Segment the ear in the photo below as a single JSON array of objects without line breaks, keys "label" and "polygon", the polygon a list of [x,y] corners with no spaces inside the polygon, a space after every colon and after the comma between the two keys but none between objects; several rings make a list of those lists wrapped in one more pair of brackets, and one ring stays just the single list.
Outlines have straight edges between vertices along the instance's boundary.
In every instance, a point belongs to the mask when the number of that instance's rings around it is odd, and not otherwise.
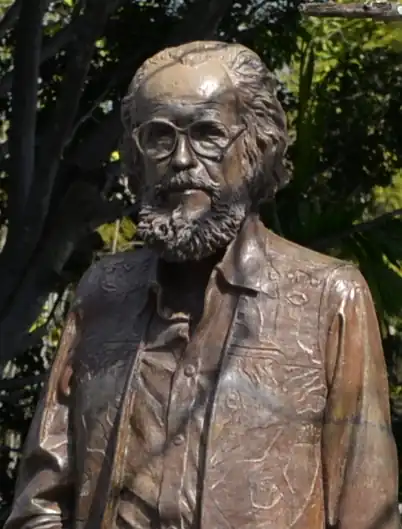
[{"label": "ear", "polygon": [[265,144],[263,148],[262,155],[262,165],[264,174],[269,174],[273,171],[277,157],[278,149],[278,144],[275,138],[271,135],[269,135],[268,140]]},{"label": "ear", "polygon": [[141,186],[141,162],[140,157],[130,133],[125,127],[119,147],[122,174],[128,179],[130,190],[136,196]]},{"label": "ear", "polygon": [[285,138],[280,137],[276,144],[275,161],[274,159],[273,175],[276,182],[276,191],[280,190],[288,184],[290,180],[290,175],[286,167],[285,162],[285,158],[288,144]]},{"label": "ear", "polygon": [[276,140],[271,134],[264,146],[264,149],[261,154],[262,156],[262,174],[260,177],[262,181],[263,187],[262,193],[264,201],[272,199],[278,189],[278,187],[275,176],[275,169],[277,164],[278,154],[278,145]]},{"label": "ear", "polygon": [[271,187],[272,191],[274,194],[288,183],[289,179],[289,175],[284,163],[284,159],[287,149],[287,144],[284,138],[278,138],[270,135],[270,140],[265,149],[263,156],[263,166],[264,174],[270,177],[272,182]]}]

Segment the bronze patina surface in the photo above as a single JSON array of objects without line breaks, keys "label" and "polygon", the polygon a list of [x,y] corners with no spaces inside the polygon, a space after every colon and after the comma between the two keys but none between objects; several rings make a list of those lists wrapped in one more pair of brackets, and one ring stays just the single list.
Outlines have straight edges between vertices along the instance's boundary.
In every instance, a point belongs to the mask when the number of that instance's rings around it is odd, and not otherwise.
[{"label": "bronze patina surface", "polygon": [[319,529],[395,529],[400,526],[397,505],[397,460],[390,424],[387,378],[379,330],[372,299],[364,278],[354,266],[291,243],[265,228],[257,217],[259,203],[271,199],[288,178],[283,163],[287,142],[285,115],[276,97],[275,80],[257,55],[242,46],[217,42],[195,42],[163,51],[146,61],[136,74],[123,104],[124,136],[122,146],[123,167],[140,202],[138,232],[146,244],[142,249],[103,258],[89,269],[79,284],[54,364],[27,438],[12,511],[5,529]]}]

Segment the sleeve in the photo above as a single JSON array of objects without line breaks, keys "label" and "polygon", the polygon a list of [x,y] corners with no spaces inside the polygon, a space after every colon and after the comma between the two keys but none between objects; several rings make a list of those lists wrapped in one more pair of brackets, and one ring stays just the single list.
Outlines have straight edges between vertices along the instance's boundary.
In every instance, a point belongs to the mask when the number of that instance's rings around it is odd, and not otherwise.
[{"label": "sleeve", "polygon": [[387,376],[379,328],[372,299],[367,284],[359,271],[351,267],[346,267],[333,282],[330,295],[331,303],[329,310],[332,315],[326,342],[327,377],[329,389],[322,440],[323,470],[327,526],[339,529],[396,529],[401,527],[398,509],[398,465],[395,445],[390,424],[389,395]]},{"label": "sleeve", "polygon": [[52,367],[48,381],[39,402],[26,439],[22,458],[20,463],[14,499],[10,515],[3,529],[56,529],[67,526],[74,499],[74,491],[72,469],[71,442],[69,428],[69,380],[71,373],[70,359],[76,337],[76,316],[72,312],[67,318],[59,349]]}]

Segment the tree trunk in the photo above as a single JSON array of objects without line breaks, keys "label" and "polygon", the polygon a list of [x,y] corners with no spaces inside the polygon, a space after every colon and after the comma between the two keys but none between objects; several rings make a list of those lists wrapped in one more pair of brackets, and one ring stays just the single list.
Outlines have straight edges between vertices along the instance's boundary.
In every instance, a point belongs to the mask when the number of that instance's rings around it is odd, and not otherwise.
[{"label": "tree trunk", "polygon": [[334,2],[320,3],[322,2],[308,2],[300,4],[299,9],[305,15],[317,17],[334,18],[360,19],[365,18],[371,18],[374,20],[390,22],[402,20],[402,4],[383,1],[364,2],[342,4]]},{"label": "tree trunk", "polygon": [[[38,317],[46,299],[59,282],[65,265],[77,245],[84,236],[104,222],[111,222],[118,214],[118,207],[103,202],[98,192],[75,188],[69,193],[49,235],[44,235],[53,190],[64,148],[70,142],[83,85],[86,79],[95,41],[101,33],[109,15],[119,4],[118,0],[103,2],[87,0],[87,11],[80,16],[89,17],[88,24],[80,25],[81,34],[77,35],[67,66],[56,111],[46,136],[42,139],[32,189],[27,199],[27,209],[16,221],[20,227],[13,239],[9,238],[0,259],[0,366],[21,352],[20,347],[28,330]],[[212,38],[221,20],[231,7],[234,0],[224,0],[217,6],[216,0],[196,0],[190,3],[186,14],[181,21],[166,38],[166,43],[177,44],[194,38],[194,27],[203,28],[196,34],[197,38]],[[117,144],[121,128],[117,109],[104,119],[105,126],[100,125],[84,144],[78,146],[67,161],[76,164],[84,170],[102,167],[111,151]],[[140,65],[132,63],[130,75]],[[41,55],[38,51],[36,58],[38,68]],[[80,200],[85,194],[85,208]],[[25,178],[25,174],[21,169],[19,177]]]}]

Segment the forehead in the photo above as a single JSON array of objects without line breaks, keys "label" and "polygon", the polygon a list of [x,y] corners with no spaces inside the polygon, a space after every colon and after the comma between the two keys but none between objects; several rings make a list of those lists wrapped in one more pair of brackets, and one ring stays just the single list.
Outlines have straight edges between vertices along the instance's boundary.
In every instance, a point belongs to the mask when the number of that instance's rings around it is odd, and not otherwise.
[{"label": "forehead", "polygon": [[233,113],[237,106],[237,100],[235,88],[225,68],[217,61],[210,61],[194,66],[190,66],[177,63],[159,67],[146,78],[136,95],[136,120],[142,121],[156,115],[174,119],[184,117],[193,118],[207,114],[219,116]]}]

